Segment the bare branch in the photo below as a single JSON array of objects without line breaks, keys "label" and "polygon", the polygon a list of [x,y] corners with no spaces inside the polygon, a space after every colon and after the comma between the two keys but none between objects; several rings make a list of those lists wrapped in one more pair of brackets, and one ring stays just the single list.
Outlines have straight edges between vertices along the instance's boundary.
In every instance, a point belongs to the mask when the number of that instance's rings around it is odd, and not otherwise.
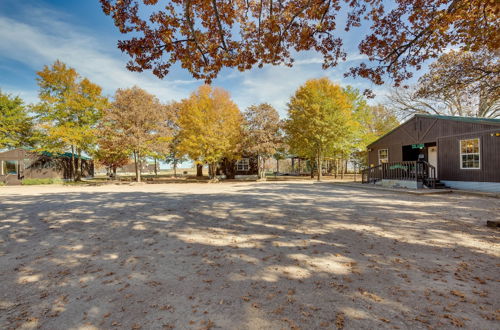
[{"label": "bare branch", "polygon": [[191,4],[191,0],[187,0],[185,6],[185,18],[187,23],[189,27],[195,44],[202,57],[205,64],[206,65],[210,64],[209,63],[209,62],[197,39],[196,34],[193,23],[191,19],[191,14],[190,10]]},{"label": "bare branch", "polygon": [[214,10],[215,16],[218,25],[218,29],[220,40],[221,38],[222,48],[227,51],[228,51],[228,48],[225,42],[224,33],[224,32],[220,18],[219,12],[217,6],[216,0],[212,0],[212,5]]}]

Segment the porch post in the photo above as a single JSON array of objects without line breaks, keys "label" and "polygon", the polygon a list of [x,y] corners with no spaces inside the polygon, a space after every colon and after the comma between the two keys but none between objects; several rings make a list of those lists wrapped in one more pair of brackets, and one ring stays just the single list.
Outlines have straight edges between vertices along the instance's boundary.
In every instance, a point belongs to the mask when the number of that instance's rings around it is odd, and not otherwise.
[{"label": "porch post", "polygon": [[2,160],[0,160],[0,175],[4,175],[4,161]]}]

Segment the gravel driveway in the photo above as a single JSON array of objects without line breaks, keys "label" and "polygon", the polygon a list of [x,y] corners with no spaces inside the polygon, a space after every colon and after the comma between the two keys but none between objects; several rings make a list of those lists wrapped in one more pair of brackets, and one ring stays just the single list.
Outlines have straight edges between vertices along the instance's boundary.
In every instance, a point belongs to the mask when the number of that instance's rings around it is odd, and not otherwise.
[{"label": "gravel driveway", "polygon": [[188,184],[82,187],[51,186],[21,187],[0,187],[0,328],[83,329],[290,329],[352,328],[361,329],[449,328],[460,327],[479,329],[498,329],[500,318],[500,231],[485,227],[485,221],[500,218],[500,199],[453,194],[420,196],[352,188],[330,183],[294,182]]}]

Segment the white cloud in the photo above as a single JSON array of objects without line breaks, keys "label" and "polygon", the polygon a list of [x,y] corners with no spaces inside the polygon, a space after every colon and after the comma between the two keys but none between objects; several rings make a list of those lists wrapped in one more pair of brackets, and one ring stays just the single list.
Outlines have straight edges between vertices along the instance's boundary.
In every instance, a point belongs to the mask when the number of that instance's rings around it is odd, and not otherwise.
[{"label": "white cloud", "polygon": [[2,57],[21,62],[34,70],[40,70],[44,65],[52,63],[58,59],[73,67],[82,75],[103,87],[105,93],[111,95],[118,88],[125,88],[134,85],[138,85],[156,95],[164,101],[185,97],[199,82],[192,80],[161,80],[155,77],[150,73],[136,73],[126,70],[125,65],[127,58],[113,47],[111,51],[105,49],[98,40],[85,31],[79,30],[65,21],[65,17],[56,12],[49,12],[39,9],[30,12],[30,22],[23,22],[0,15],[0,52]]},{"label": "white cloud", "polygon": [[261,69],[255,69],[241,73],[227,75],[226,79],[234,82],[231,86],[232,95],[235,100],[242,110],[250,105],[267,102],[274,106],[283,118],[286,114],[286,104],[297,89],[309,79],[327,77],[336,83],[342,86],[350,85],[358,89],[362,92],[366,89],[370,89],[376,94],[376,98],[368,101],[371,103],[377,103],[383,101],[383,96],[388,93],[388,86],[377,86],[362,79],[345,78],[344,74],[351,61],[362,60],[360,56],[353,56],[353,58],[334,68],[325,70],[321,67],[322,61],[315,57],[309,59],[303,58],[297,61],[293,67],[279,66],[266,66]]},{"label": "white cloud", "polygon": [[[297,58],[294,63],[294,66],[301,65],[307,65],[312,64],[317,65],[321,65],[324,63],[324,59],[315,52],[309,51],[310,52],[305,52],[298,54]],[[345,61],[339,61],[339,65],[344,65],[342,64],[347,63],[359,61],[368,60],[368,58],[366,55],[357,53],[348,53]]]},{"label": "white cloud", "polygon": [[[135,73],[129,71],[124,67],[129,57],[117,50],[113,39],[99,31],[83,29],[72,22],[72,17],[64,13],[40,7],[21,6],[23,16],[30,18],[21,20],[0,15],[0,57],[13,61],[20,62],[35,71],[42,69],[43,65],[52,64],[57,58],[73,67],[82,75],[103,87],[105,94],[112,95],[117,88],[124,88],[137,85],[156,95],[163,101],[177,100],[187,96],[203,82],[191,79],[189,74],[179,68],[174,69],[175,76],[189,77],[183,80],[174,80],[168,77],[162,81],[149,72]],[[296,59],[293,67],[267,65],[261,69],[256,68],[242,73],[237,70],[225,69],[214,82],[214,85],[223,87],[231,92],[233,98],[242,110],[253,104],[267,102],[273,105],[282,116],[286,116],[286,104],[296,89],[308,79],[323,77],[327,77],[344,86],[349,84],[361,90],[372,88],[380,95],[385,94],[386,87],[372,86],[365,80],[345,79],[343,74],[351,62],[363,60],[363,56],[355,53],[349,54],[346,62],[341,62],[337,68],[322,70],[323,59],[317,53],[310,51],[293,54]],[[24,90],[12,85],[8,86],[3,85],[3,89],[8,92],[20,95],[29,103],[37,101],[36,89]]]},{"label": "white cloud", "polygon": [[294,66],[302,65],[315,64],[323,64],[324,60],[322,57],[313,57],[309,58],[305,58],[296,60],[295,59]]},{"label": "white cloud", "polygon": [[38,101],[38,95],[37,91],[33,90],[25,89],[20,89],[14,86],[6,85],[8,86],[2,85],[1,88],[2,92],[13,95],[14,96],[18,96],[23,100],[26,105],[31,104],[37,103]]},{"label": "white cloud", "polygon": [[233,97],[242,110],[251,105],[266,102],[272,105],[284,116],[286,112],[286,104],[291,96],[298,87],[311,77],[299,66],[291,68],[279,66],[267,66],[261,69],[256,69],[239,74],[240,83],[234,87],[232,93]]}]

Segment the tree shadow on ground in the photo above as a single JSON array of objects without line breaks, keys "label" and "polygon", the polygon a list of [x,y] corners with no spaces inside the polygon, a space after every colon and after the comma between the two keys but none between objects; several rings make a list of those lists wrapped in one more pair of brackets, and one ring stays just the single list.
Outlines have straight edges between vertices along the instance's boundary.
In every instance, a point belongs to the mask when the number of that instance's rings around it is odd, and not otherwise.
[{"label": "tree shadow on ground", "polygon": [[499,308],[498,256],[498,233],[484,228],[481,222],[497,216],[500,205],[499,201],[485,201],[475,197],[443,196],[439,197],[400,195],[390,192],[374,192],[332,185],[304,183],[268,184],[214,185],[215,193],[183,191],[182,187],[151,191],[138,186],[122,192],[104,190],[54,193],[37,195],[2,196],[0,207],[1,248],[0,257],[0,324],[3,328],[36,327],[47,329],[76,329],[82,326],[101,328],[141,326],[145,329],[168,327],[185,328],[265,329],[274,328],[409,328],[462,326],[487,329],[493,327]]}]

